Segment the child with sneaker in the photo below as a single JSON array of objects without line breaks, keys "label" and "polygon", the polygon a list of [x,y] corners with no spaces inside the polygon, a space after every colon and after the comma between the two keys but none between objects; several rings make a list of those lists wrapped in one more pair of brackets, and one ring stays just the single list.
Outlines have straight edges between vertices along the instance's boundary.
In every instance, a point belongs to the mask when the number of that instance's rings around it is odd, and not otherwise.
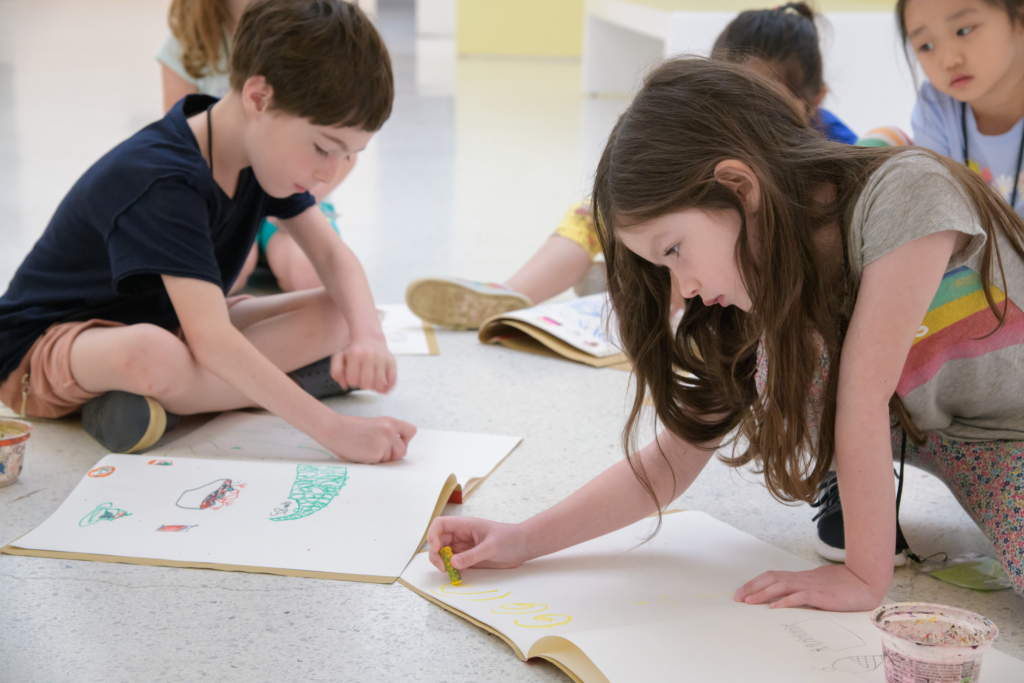
[{"label": "child with sneaker", "polygon": [[[392,417],[368,419],[339,415],[314,398],[356,387],[387,393],[396,383],[396,364],[386,345],[365,274],[356,256],[338,238],[308,192],[336,177],[339,167],[358,154],[390,115],[394,89],[389,57],[380,35],[359,8],[339,0],[258,0],[242,15],[231,57],[231,88],[221,101],[201,94],[185,97],[161,120],[138,132],[99,160],[75,183],[0,300],[0,401],[25,415],[54,418],[83,408],[83,427],[111,452],[140,451],[157,440],[168,425],[168,413],[185,414],[261,406],[277,414],[339,456],[364,463],[402,458],[416,428]],[[275,215],[313,262],[326,288],[226,303],[225,294],[244,263],[262,219]]]},{"label": "child with sneaker", "polygon": [[[853,612],[878,606],[890,587],[897,536],[897,500],[892,479],[894,457],[922,467],[942,479],[992,542],[1018,593],[1024,593],[1024,247],[1024,221],[975,174],[955,161],[916,147],[852,147],[824,140],[773,83],[749,70],[718,60],[678,59],[657,67],[613,130],[598,166],[593,196],[622,343],[636,373],[635,396],[623,439],[628,457],[549,510],[516,525],[462,517],[439,517],[428,531],[432,563],[442,569],[438,550],[451,545],[453,567],[509,567],[618,529],[657,511],[686,491],[730,433],[744,450],[719,457],[731,467],[755,463],[771,493],[782,501],[811,501],[834,462],[841,499],[847,561],[800,572],[768,572],[737,588],[735,601]],[[664,430],[642,450],[633,448],[648,424],[645,402],[652,402]],[[688,301],[677,330],[668,321],[673,288]]]},{"label": "child with sneaker", "polygon": [[1020,214],[1024,216],[1024,198],[1022,168],[1024,160],[1024,0],[901,0],[897,4],[899,25],[909,52],[913,53],[928,79],[920,89],[912,120],[916,143],[965,164],[978,174]]},{"label": "child with sneaker", "polygon": [[[169,12],[170,34],[156,56],[160,64],[165,114],[183,96],[199,93],[221,98],[229,92],[229,59],[233,34],[244,11],[252,0],[173,0]],[[275,218],[266,218],[261,225],[256,242],[229,293],[234,293],[243,287],[258,263],[265,262],[283,291],[296,291],[323,286],[312,263],[292,237],[285,231],[279,230]],[[316,187],[312,192],[334,231],[340,235],[333,204],[326,200],[354,167],[356,154],[339,164],[335,178]]]},{"label": "child with sneaker", "polygon": [[[573,286],[579,296],[606,290],[605,263],[594,260],[601,252],[589,201],[570,206],[551,238],[505,283],[478,282],[457,278],[430,278],[418,280],[409,285],[406,295],[408,305],[422,320],[459,329],[475,329],[490,316],[539,304]],[[852,144],[857,136],[833,114],[819,106],[827,93],[814,13],[805,2],[792,2],[776,8],[742,12],[725,28],[712,49],[712,57],[749,66],[780,83],[814,126],[829,139]]]}]

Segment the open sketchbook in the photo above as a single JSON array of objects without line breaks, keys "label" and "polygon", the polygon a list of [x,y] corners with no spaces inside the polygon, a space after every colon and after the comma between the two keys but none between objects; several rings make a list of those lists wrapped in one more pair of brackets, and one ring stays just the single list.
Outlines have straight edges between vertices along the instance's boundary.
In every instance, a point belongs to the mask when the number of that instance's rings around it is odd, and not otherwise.
[{"label": "open sketchbook", "polygon": [[[649,544],[638,545],[654,527],[651,519],[510,570],[466,570],[456,587],[421,554],[415,557],[399,581],[424,597],[504,639],[521,659],[540,656],[553,662],[576,680],[586,683],[618,683],[674,681],[757,681],[761,683],[833,683],[885,681],[880,636],[866,613],[833,613],[807,609],[776,609],[733,602],[734,590],[765,570],[810,570],[811,564],[699,512],[666,513],[662,529]],[[1024,681],[1024,662],[990,649],[983,662],[983,681]]]},{"label": "open sketchbook", "polygon": [[439,355],[439,349],[434,331],[433,326],[424,322],[413,314],[405,303],[395,304],[377,305],[378,314],[382,316],[381,323],[387,345],[393,355]]},{"label": "open sketchbook", "polygon": [[[165,457],[191,457],[225,459],[266,460],[319,463],[345,463],[312,439],[280,418],[266,412],[225,412],[198,429],[162,448],[153,449],[149,453]],[[451,502],[462,503],[521,442],[520,437],[419,429],[403,459],[373,467],[403,472],[431,472],[444,475],[453,474],[456,480]]]},{"label": "open sketchbook", "polygon": [[154,457],[138,455],[108,455],[95,465],[51,517],[34,530],[2,549],[4,553],[86,560],[229,570],[383,583],[392,583],[420,546],[430,522],[439,513],[455,484],[454,476],[437,472],[392,470],[370,465],[312,464]]},{"label": "open sketchbook", "polygon": [[614,337],[615,324],[607,294],[595,294],[564,302],[550,303],[493,316],[481,324],[478,338],[484,343],[500,344],[515,349],[545,355],[564,358],[596,367],[612,367],[629,370],[630,366]]}]

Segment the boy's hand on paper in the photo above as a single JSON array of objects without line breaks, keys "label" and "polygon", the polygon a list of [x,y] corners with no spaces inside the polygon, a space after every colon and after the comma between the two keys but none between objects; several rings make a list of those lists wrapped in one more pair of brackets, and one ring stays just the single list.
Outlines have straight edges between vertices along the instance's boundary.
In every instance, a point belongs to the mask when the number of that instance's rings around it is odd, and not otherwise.
[{"label": "boy's hand on paper", "polygon": [[331,426],[329,437],[323,445],[340,457],[353,462],[373,464],[388,462],[400,459],[406,455],[409,442],[417,432],[416,427],[409,423],[392,417],[368,418],[339,416]]},{"label": "boy's hand on paper", "polygon": [[772,608],[786,608],[808,606],[828,611],[846,612],[871,610],[881,604],[884,595],[876,596],[870,587],[844,565],[824,565],[808,571],[795,572],[773,571],[763,573],[740,588],[733,597],[735,601],[750,604],[770,603]]},{"label": "boy's hand on paper", "polygon": [[476,518],[460,517],[437,517],[428,529],[429,557],[432,564],[441,571],[446,571],[439,551],[446,546],[450,546],[454,554],[451,560],[452,566],[460,571],[470,567],[487,568],[515,568],[529,558],[526,549],[526,539],[522,536],[520,525],[506,524]]},{"label": "boy's hand on paper", "polygon": [[331,359],[331,376],[343,388],[355,387],[375,391],[379,393],[387,393],[395,386],[397,379],[397,371],[396,362],[383,339],[369,338],[354,338],[349,345],[340,352],[333,355]]}]

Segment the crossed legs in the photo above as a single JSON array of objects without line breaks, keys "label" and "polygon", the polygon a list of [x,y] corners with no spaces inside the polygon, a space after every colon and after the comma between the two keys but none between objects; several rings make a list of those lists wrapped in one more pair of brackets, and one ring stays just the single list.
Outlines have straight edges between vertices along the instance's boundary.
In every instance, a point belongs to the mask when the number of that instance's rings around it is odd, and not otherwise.
[{"label": "crossed legs", "polygon": [[[187,344],[173,333],[153,325],[139,324],[124,327],[88,329],[80,334],[71,347],[70,362],[72,375],[82,388],[95,393],[119,390],[155,398],[168,411],[179,414],[221,411],[253,406],[252,402],[233,387],[196,363]],[[348,340],[348,327],[340,312],[322,288],[245,300],[229,308],[230,320],[261,352],[284,372],[295,370],[337,352]]]}]

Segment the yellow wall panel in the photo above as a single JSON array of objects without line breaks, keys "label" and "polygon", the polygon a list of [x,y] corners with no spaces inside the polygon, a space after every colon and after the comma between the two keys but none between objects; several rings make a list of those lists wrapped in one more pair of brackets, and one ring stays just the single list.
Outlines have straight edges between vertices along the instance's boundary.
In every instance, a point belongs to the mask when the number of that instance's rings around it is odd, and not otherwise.
[{"label": "yellow wall panel", "polygon": [[582,45],[584,0],[458,0],[456,38],[457,48],[459,55],[504,55],[578,57],[581,53]]}]

